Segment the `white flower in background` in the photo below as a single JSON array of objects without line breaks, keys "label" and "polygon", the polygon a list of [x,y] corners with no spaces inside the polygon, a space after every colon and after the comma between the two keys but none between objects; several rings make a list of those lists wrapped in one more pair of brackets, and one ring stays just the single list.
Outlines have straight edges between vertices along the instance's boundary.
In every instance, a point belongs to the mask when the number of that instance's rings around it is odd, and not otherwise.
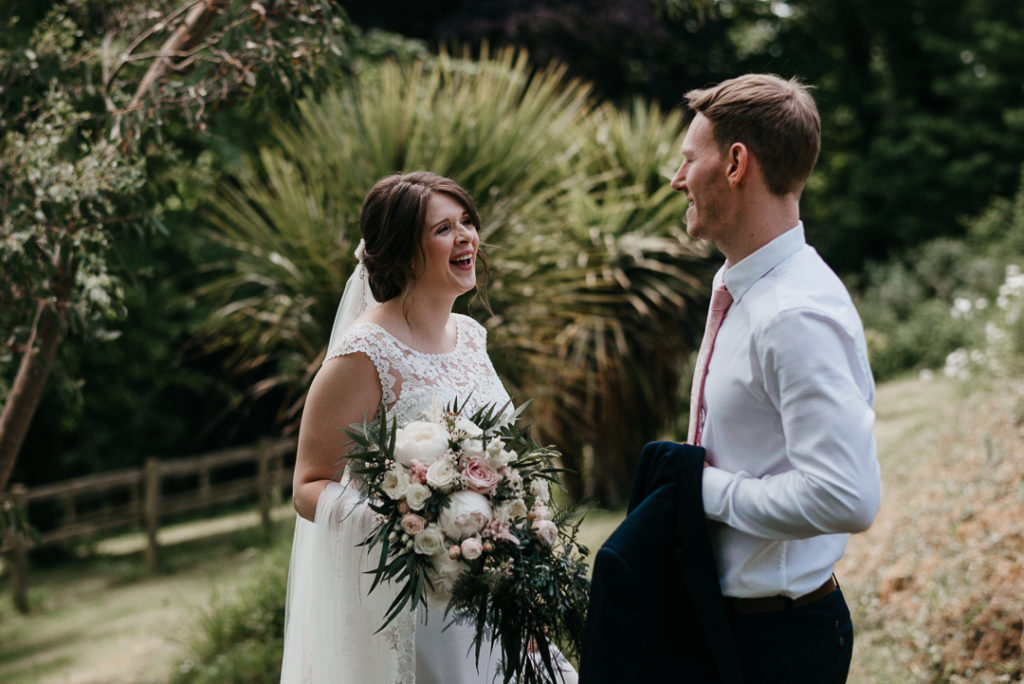
[{"label": "white flower in background", "polygon": [[396,500],[403,498],[410,484],[410,479],[407,471],[401,465],[397,465],[389,470],[384,476],[381,488],[391,499]]},{"label": "white flower in background", "polygon": [[446,553],[444,536],[438,525],[431,523],[422,531],[414,537],[413,549],[415,553],[423,555],[433,556],[442,552]]},{"label": "white flower in background", "polygon": [[442,531],[452,539],[459,541],[478,533],[490,522],[492,515],[491,509],[488,499],[481,494],[467,490],[463,490],[451,494],[449,505],[440,512],[439,521]]},{"label": "white flower in background", "polygon": [[403,465],[408,467],[414,458],[429,466],[448,451],[448,435],[444,428],[438,424],[424,421],[415,421],[397,430],[394,453],[396,460]]},{"label": "white flower in background", "polygon": [[947,355],[943,372],[948,377],[966,379],[967,367],[969,360],[968,352],[964,348],[960,348]]},{"label": "white flower in background", "polygon": [[950,314],[954,319],[971,318],[972,304],[971,300],[963,297],[958,297],[954,299]]}]

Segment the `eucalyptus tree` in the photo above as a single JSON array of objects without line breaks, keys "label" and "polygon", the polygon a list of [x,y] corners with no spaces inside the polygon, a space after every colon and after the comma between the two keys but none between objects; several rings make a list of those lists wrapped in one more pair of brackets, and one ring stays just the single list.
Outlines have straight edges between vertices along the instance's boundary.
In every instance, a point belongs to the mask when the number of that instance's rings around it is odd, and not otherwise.
[{"label": "eucalyptus tree", "polygon": [[301,105],[301,123],[276,127],[277,146],[261,151],[259,170],[219,188],[212,202],[210,237],[222,250],[200,295],[219,304],[207,323],[212,339],[221,340],[239,372],[257,371],[263,379],[251,388],[255,396],[275,389],[286,397],[280,418],[293,423],[309,380],[321,361],[340,290],[352,267],[361,198],[378,177],[399,171],[426,169],[455,178],[478,200],[484,220],[482,235],[491,256],[489,308],[462,301],[456,305],[480,317],[489,329],[492,357],[517,401],[534,400],[528,416],[542,437],[562,447],[569,467],[585,476],[572,482],[575,495],[587,491],[609,503],[619,502],[629,484],[632,464],[643,441],[657,435],[681,409],[677,384],[703,322],[707,251],[684,236],[680,223],[686,201],[666,186],[672,156],[681,141],[681,118],[638,104],[627,112],[593,104],[588,84],[567,78],[561,65],[533,69],[522,51],[504,50],[497,53],[382,64]]}]

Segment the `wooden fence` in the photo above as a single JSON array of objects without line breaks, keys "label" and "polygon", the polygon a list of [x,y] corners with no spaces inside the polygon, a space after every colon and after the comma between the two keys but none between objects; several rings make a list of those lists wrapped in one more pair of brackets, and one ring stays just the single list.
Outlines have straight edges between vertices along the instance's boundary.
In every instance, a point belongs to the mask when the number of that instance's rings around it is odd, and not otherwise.
[{"label": "wooden fence", "polygon": [[[11,486],[9,494],[15,505],[27,512],[32,523],[31,509],[42,504],[57,505],[61,512],[58,526],[40,532],[35,541],[17,535],[4,539],[3,549],[8,555],[11,567],[11,584],[14,603],[18,610],[27,613],[28,554],[31,549],[133,528],[144,530],[147,538],[145,561],[149,572],[156,570],[159,550],[158,532],[161,521],[172,515],[202,510],[217,505],[248,500],[257,500],[263,527],[269,530],[271,523],[271,510],[291,484],[290,472],[286,478],[284,463],[287,456],[295,453],[295,439],[263,440],[254,447],[234,448],[206,454],[165,461],[150,457],[144,467],[98,474],[30,488],[17,484]],[[90,499],[103,504],[88,506]]]}]

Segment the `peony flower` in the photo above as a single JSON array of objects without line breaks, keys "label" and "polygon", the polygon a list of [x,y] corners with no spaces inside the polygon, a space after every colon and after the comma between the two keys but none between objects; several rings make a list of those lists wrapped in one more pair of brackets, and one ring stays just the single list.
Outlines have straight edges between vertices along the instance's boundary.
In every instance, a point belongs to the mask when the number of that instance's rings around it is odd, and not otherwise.
[{"label": "peony flower", "polygon": [[449,537],[456,540],[462,540],[481,531],[491,521],[491,508],[487,499],[479,493],[467,490],[463,490],[451,494],[449,505],[440,512],[439,519],[440,526]]},{"label": "peony flower", "polygon": [[461,440],[461,450],[464,456],[475,457],[481,457],[485,454],[482,440],[471,438]]},{"label": "peony flower", "polygon": [[558,535],[558,530],[556,524],[549,520],[537,520],[532,524],[532,529],[536,537],[541,541],[549,546],[553,545],[557,539]]},{"label": "peony flower", "polygon": [[435,524],[429,524],[419,534],[415,535],[413,549],[417,554],[432,556],[444,550],[445,546],[444,537],[440,528]]},{"label": "peony flower", "polygon": [[455,487],[459,480],[460,474],[448,459],[442,458],[433,462],[428,469],[426,476],[426,481],[429,486],[442,491],[448,491]]},{"label": "peony flower", "polygon": [[426,520],[422,516],[412,513],[408,513],[403,516],[400,523],[403,530],[411,536],[416,536],[426,528]]},{"label": "peony flower", "polygon": [[430,497],[432,493],[430,489],[425,485],[414,482],[408,486],[405,492],[405,498],[409,508],[417,511],[422,510],[426,502]]},{"label": "peony flower", "polygon": [[471,537],[462,541],[461,546],[461,556],[467,560],[474,560],[480,557],[483,551],[483,545],[480,539],[476,537]]},{"label": "peony flower", "polygon": [[548,481],[542,478],[535,478],[530,485],[531,492],[534,496],[536,501],[542,504],[547,504],[550,500],[550,490]]},{"label": "peony flower", "polygon": [[396,461],[408,467],[413,460],[418,460],[427,465],[432,464],[448,450],[449,445],[447,431],[440,424],[423,421],[414,421],[397,430],[395,438],[395,446],[394,453]]},{"label": "peony flower", "polygon": [[521,498],[504,501],[495,508],[495,517],[500,520],[507,523],[519,518],[525,517],[528,513],[527,507]]},{"label": "peony flower", "polygon": [[403,497],[410,483],[408,472],[401,465],[388,470],[384,477],[381,487],[385,494],[390,498],[397,501]]},{"label": "peony flower", "polygon": [[421,483],[425,482],[426,475],[429,465],[417,458],[413,458],[410,462],[408,466],[411,481],[415,483]]},{"label": "peony flower", "polygon": [[474,491],[488,495],[494,493],[497,483],[501,480],[501,476],[495,471],[487,461],[482,458],[476,457],[470,457],[462,473],[466,480],[467,486]]}]

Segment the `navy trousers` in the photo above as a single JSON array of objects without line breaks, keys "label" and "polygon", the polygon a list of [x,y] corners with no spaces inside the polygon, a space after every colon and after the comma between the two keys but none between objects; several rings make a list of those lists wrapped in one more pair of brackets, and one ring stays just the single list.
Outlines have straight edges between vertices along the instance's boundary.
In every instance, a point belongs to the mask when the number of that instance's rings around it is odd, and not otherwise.
[{"label": "navy trousers", "polygon": [[841,590],[837,588],[832,594],[816,602],[786,611],[780,612],[729,616],[745,684],[841,684],[846,682],[852,655],[853,629],[849,611]]}]

